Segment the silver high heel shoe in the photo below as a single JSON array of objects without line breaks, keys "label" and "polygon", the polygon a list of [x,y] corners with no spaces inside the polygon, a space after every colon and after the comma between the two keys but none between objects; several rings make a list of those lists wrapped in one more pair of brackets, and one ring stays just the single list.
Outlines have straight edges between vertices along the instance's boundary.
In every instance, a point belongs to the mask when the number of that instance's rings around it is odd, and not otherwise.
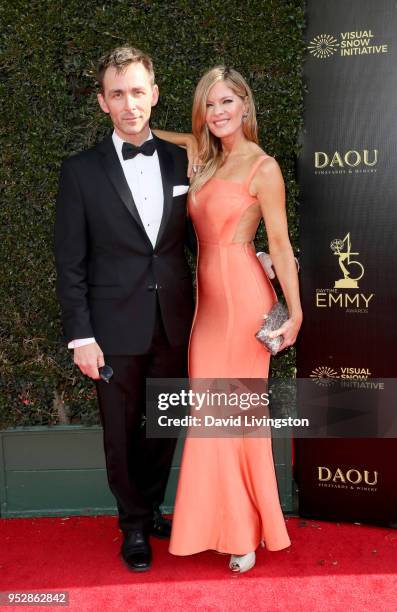
[{"label": "silver high heel shoe", "polygon": [[239,573],[243,573],[253,568],[256,560],[256,556],[255,552],[251,552],[244,555],[231,555],[229,567],[233,572]]}]

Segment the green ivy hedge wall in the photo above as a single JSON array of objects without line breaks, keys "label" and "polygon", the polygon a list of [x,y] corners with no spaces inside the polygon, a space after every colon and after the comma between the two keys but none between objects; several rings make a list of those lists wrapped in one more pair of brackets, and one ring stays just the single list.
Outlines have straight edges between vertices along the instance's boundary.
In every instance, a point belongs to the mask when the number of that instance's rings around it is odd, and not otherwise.
[{"label": "green ivy hedge wall", "polygon": [[[62,159],[97,142],[110,130],[110,124],[97,105],[93,72],[97,58],[112,47],[127,43],[140,47],[153,56],[161,97],[153,116],[152,127],[190,131],[192,93],[203,71],[220,62],[236,68],[245,75],[254,90],[262,147],[279,161],[285,177],[291,239],[296,246],[298,228],[296,207],[297,193],[294,171],[302,113],[302,67],[304,48],[305,9],[303,0],[253,0],[243,3],[237,0],[153,1],[105,0],[14,0],[0,6],[1,57],[0,62],[1,127],[0,290],[1,313],[0,330],[0,427],[65,423],[95,424],[98,420],[93,385],[74,368],[62,335],[58,305],[55,296],[55,275],[53,255],[53,221],[59,169]],[[294,368],[294,349],[273,359],[273,375],[290,376]],[[266,241],[262,227],[258,232],[257,245],[264,248]]]}]

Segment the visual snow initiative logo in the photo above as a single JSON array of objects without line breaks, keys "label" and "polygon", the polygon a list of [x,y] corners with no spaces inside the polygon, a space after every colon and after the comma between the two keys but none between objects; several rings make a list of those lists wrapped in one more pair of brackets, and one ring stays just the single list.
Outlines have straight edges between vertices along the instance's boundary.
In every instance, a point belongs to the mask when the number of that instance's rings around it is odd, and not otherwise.
[{"label": "visual snow initiative logo", "polygon": [[313,40],[309,43],[308,48],[309,52],[317,58],[322,59],[328,58],[335,53],[340,45],[335,37],[329,34],[321,34],[314,37]]}]

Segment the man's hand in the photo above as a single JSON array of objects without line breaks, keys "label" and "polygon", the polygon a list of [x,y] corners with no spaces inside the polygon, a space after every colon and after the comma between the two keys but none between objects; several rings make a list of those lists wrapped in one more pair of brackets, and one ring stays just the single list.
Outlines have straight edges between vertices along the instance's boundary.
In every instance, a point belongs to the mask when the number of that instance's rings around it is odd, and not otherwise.
[{"label": "man's hand", "polygon": [[[272,280],[276,278],[275,269],[274,271],[272,259],[269,254],[265,252],[258,252],[256,254],[269,279]],[[298,260],[295,256],[295,261],[298,274],[300,269],[300,265]]]},{"label": "man's hand", "polygon": [[264,252],[258,252],[257,256],[269,279],[271,280],[275,278],[275,273],[272,260],[269,254]]},{"label": "man's hand", "polygon": [[98,344],[96,342],[74,349],[74,363],[78,366],[82,373],[97,381],[100,378],[98,368],[105,365],[103,354]]}]

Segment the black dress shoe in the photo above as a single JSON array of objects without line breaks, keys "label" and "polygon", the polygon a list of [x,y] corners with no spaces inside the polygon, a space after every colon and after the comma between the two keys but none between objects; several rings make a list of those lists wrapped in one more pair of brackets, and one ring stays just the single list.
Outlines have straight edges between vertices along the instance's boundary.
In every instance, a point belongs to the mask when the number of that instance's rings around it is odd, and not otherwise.
[{"label": "black dress shoe", "polygon": [[142,530],[137,529],[130,531],[124,535],[124,541],[121,548],[121,556],[128,568],[134,571],[139,572],[147,571],[150,568],[152,559],[152,554],[149,541]]},{"label": "black dress shoe", "polygon": [[159,511],[155,511],[150,531],[150,534],[155,537],[162,539],[170,539],[172,524],[171,520],[164,518]]}]

